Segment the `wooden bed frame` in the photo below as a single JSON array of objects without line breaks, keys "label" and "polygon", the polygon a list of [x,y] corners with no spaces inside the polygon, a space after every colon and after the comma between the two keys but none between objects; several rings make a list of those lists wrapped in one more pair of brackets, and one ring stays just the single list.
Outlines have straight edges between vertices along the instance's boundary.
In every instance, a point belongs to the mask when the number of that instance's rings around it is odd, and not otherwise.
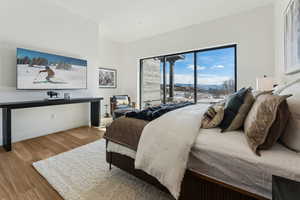
[{"label": "wooden bed frame", "polygon": [[[182,185],[180,200],[268,200],[268,199],[227,184],[189,170],[186,170],[185,176]],[[127,156],[112,152],[106,152],[106,160],[109,165],[113,165],[141,179],[151,184],[164,191],[169,193],[167,189],[162,185],[153,177],[140,170],[136,170],[134,167],[134,159]]]}]

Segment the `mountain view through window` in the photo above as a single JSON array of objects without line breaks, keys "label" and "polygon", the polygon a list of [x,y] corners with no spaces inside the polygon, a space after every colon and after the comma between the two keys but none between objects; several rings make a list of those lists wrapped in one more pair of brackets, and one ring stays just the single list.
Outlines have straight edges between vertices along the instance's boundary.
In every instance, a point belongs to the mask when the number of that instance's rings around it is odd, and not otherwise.
[{"label": "mountain view through window", "polygon": [[161,104],[162,103],[184,102],[188,101],[198,103],[210,103],[219,101],[236,91],[236,45],[205,50],[201,50],[178,54],[156,57],[141,60],[141,81],[140,85],[141,93],[141,103],[142,107]]}]

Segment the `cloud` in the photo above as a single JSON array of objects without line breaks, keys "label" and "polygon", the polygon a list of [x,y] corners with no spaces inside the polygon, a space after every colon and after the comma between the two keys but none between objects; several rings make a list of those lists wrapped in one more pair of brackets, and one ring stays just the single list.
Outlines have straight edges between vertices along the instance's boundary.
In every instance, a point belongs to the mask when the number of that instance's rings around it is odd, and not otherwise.
[{"label": "cloud", "polygon": [[[204,70],[207,68],[204,66],[197,66],[197,70]],[[194,70],[194,65],[188,65],[188,67],[186,68],[193,70]]]},{"label": "cloud", "polygon": [[179,75],[175,75],[175,83],[189,84],[193,84],[194,82],[194,77],[193,75],[189,75],[188,73],[188,75],[184,74],[177,74]]},{"label": "cloud", "polygon": [[223,65],[215,65],[210,68],[211,69],[222,69],[226,67]]},{"label": "cloud", "polygon": [[231,78],[227,76],[223,76],[211,75],[207,74],[202,76],[198,74],[198,78],[197,83],[203,85],[220,85],[224,83],[224,81],[227,81],[231,79]]},{"label": "cloud", "polygon": [[[223,65],[215,65],[211,67],[208,68],[210,69],[222,69],[226,67]],[[203,70],[207,69],[207,67],[203,66],[197,66],[197,70]],[[194,65],[188,65],[187,68],[191,70],[194,70]]]},{"label": "cloud", "polygon": [[[220,85],[224,83],[224,81],[230,80],[231,78],[232,77],[224,76],[220,76],[212,74],[198,74],[198,78],[197,83],[203,85]],[[176,74],[174,78],[175,78],[175,83],[186,84],[194,84],[194,76],[190,74]],[[168,84],[169,80],[169,76],[166,77],[166,81]]]}]

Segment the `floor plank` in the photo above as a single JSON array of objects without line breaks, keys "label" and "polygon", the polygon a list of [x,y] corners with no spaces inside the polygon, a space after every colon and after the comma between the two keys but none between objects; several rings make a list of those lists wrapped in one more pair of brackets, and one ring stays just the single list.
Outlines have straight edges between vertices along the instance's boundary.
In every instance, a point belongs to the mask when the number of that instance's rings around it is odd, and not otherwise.
[{"label": "floor plank", "polygon": [[97,128],[81,127],[44,136],[23,141],[13,144],[13,151],[9,152],[5,152],[1,146],[0,151],[0,200],[63,200],[59,195],[37,171],[32,167],[32,163],[58,154],[92,142],[101,139],[104,133],[104,132]]}]

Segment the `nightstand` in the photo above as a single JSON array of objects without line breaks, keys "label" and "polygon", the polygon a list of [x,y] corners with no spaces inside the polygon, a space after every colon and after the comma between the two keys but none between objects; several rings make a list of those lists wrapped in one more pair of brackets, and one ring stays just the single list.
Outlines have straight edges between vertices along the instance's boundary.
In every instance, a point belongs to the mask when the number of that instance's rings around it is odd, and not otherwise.
[{"label": "nightstand", "polygon": [[300,182],[298,182],[281,177],[272,175],[272,200],[299,200],[300,198]]}]

